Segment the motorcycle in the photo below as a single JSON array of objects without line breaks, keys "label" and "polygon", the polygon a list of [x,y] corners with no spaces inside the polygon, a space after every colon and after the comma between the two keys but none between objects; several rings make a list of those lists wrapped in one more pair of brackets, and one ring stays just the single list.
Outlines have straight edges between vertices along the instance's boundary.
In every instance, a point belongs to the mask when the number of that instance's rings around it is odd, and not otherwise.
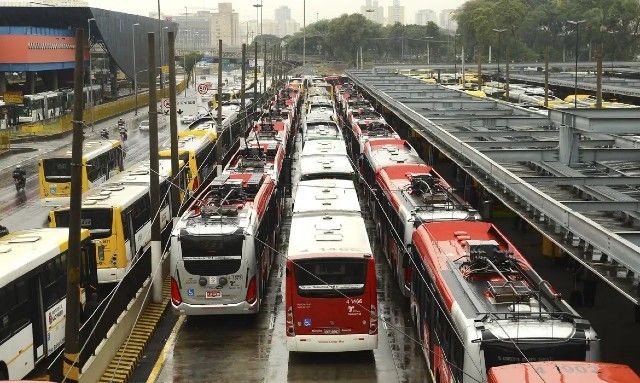
[{"label": "motorcycle", "polygon": [[127,130],[123,128],[122,127],[119,131],[120,137],[122,142],[125,142],[127,140],[128,136]]},{"label": "motorcycle", "polygon": [[107,139],[109,139],[109,135],[108,131],[107,131],[103,129],[100,134],[102,138]]}]

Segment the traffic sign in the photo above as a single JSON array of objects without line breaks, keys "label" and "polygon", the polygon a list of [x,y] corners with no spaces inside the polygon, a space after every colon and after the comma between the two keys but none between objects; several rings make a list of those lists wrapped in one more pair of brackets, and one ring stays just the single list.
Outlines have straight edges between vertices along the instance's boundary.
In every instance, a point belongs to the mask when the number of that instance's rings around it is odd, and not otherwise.
[{"label": "traffic sign", "polygon": [[209,86],[205,83],[201,83],[200,85],[199,83],[197,89],[199,93],[203,95],[206,94],[209,90]]}]

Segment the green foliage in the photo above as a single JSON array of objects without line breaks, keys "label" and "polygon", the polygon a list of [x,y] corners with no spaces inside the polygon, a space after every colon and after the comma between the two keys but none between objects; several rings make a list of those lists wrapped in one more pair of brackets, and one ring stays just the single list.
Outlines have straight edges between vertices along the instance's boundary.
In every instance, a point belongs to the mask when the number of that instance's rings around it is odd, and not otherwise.
[{"label": "green foliage", "polygon": [[621,60],[633,58],[638,50],[637,36],[640,32],[640,2],[636,0],[470,0],[457,10],[455,17],[459,23],[458,31],[461,35],[467,51],[471,51],[477,47],[491,45],[495,48],[499,45],[498,34],[492,29],[508,29],[500,38],[502,47],[509,47],[513,57],[524,60],[541,58],[545,47],[549,45],[552,59],[559,59],[575,50],[575,26],[567,23],[568,20],[586,20],[580,27],[580,59],[587,59],[589,54],[588,44],[591,50],[597,45],[603,44],[605,58]]},{"label": "green foliage", "polygon": [[[306,52],[310,55],[320,55],[329,60],[338,60],[355,64],[357,48],[362,47],[365,61],[399,60],[402,55],[404,59],[421,57],[425,55],[428,39],[430,36],[431,59],[435,61],[444,59],[448,53],[448,37],[433,23],[423,26],[398,24],[386,26],[370,21],[360,14],[344,14],[339,17],[329,20],[321,20],[306,27]],[[303,32],[301,31],[293,35],[285,37],[284,40],[288,46],[291,53],[302,54],[303,46]]]}]

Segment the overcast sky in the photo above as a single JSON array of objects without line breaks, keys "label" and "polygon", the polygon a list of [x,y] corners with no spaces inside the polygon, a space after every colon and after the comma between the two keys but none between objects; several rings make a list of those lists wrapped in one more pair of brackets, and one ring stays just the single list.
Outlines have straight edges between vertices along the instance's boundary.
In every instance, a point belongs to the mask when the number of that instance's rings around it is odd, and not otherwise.
[{"label": "overcast sky", "polygon": [[[315,22],[317,13],[318,18],[333,18],[345,13],[354,13],[359,11],[360,7],[365,4],[365,0],[306,0],[307,16],[307,23]],[[91,6],[131,13],[146,15],[157,8],[157,0],[88,0]],[[456,8],[465,2],[465,0],[400,0],[400,4],[405,6],[405,22],[414,23],[417,10],[428,8],[437,11],[448,8]],[[161,0],[161,9],[162,13],[171,15],[185,12],[183,7],[188,6],[188,12],[207,9],[215,10],[219,1],[213,0]],[[303,0],[263,0],[263,18],[268,19],[274,19],[274,9],[282,5],[288,5],[292,10],[292,16],[302,23],[303,5]],[[240,20],[255,19],[255,9],[252,5],[261,0],[231,0],[235,9],[240,15]],[[387,13],[386,7],[392,4],[392,0],[379,0],[379,5],[385,7],[385,17]]]}]

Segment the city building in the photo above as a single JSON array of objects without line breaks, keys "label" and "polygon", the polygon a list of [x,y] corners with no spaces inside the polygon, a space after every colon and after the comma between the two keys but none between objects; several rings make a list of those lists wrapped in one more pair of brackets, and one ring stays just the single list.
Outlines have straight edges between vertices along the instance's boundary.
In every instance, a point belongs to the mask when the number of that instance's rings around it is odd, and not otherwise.
[{"label": "city building", "polygon": [[212,50],[211,38],[212,34],[213,13],[209,11],[199,11],[192,13],[188,12],[181,15],[168,17],[170,20],[179,24],[179,29],[176,38],[176,48],[179,52],[186,51],[199,51],[203,52]]},{"label": "city building", "polygon": [[426,25],[430,22],[432,22],[436,24],[438,24],[438,19],[435,11],[428,9],[422,9],[417,12],[415,18],[415,23],[418,25]]},{"label": "city building", "polygon": [[388,19],[387,17],[388,24],[392,25],[396,23],[404,24],[405,21],[404,16],[405,11],[405,7],[401,5],[399,0],[393,0],[393,4],[388,7]]},{"label": "city building", "polygon": [[364,15],[368,20],[378,23],[383,24],[384,22],[384,8],[381,6],[379,6],[378,0],[366,0],[364,5],[360,7],[360,13]]},{"label": "city building", "polygon": [[218,4],[218,11],[212,14],[211,38],[212,44],[217,45],[217,40],[222,39],[224,45],[229,46],[239,46],[241,43],[241,33],[238,13],[233,11],[232,2],[223,2]]},{"label": "city building", "polygon": [[282,37],[296,33],[300,28],[300,24],[291,18],[291,9],[287,6],[283,6],[276,8],[275,13],[276,33],[275,33],[278,37]]},{"label": "city building", "polygon": [[439,25],[442,29],[451,31],[455,31],[457,28],[457,22],[453,19],[456,9],[445,9],[440,12]]}]

